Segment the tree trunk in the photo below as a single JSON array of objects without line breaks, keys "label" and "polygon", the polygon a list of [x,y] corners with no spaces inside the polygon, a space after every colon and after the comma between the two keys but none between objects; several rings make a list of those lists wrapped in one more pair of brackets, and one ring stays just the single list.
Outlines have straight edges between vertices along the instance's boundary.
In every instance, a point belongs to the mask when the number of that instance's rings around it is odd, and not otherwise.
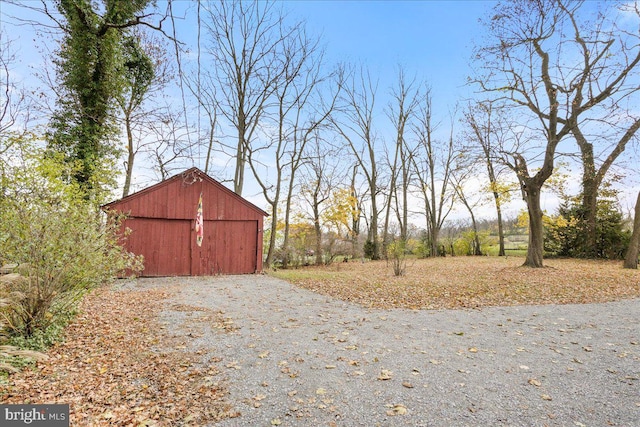
[{"label": "tree trunk", "polygon": [[236,153],[236,161],[234,181],[234,192],[241,196],[242,194],[244,182],[244,170],[246,163],[246,145],[244,141],[244,133],[242,130],[238,130],[238,143]]},{"label": "tree trunk", "polygon": [[431,227],[430,233],[431,235],[431,256],[434,257],[441,255],[441,253],[440,249],[438,245],[439,233],[439,229],[436,227]]},{"label": "tree trunk", "polygon": [[472,222],[472,226],[474,235],[473,255],[476,256],[481,256],[482,254],[479,237],[477,223],[475,217],[475,215],[470,210]]},{"label": "tree trunk", "polygon": [[525,262],[523,266],[538,268],[543,267],[543,258],[544,242],[543,223],[542,219],[543,215],[540,202],[540,189],[541,185],[535,185],[529,180],[525,196],[527,204],[529,217],[529,236],[527,253]]},{"label": "tree trunk", "polygon": [[123,197],[125,197],[129,194],[131,183],[134,164],[135,157],[135,153],[133,143],[133,137],[131,128],[131,124],[130,115],[127,113],[125,117],[125,123],[127,138],[127,156],[125,176],[125,180],[123,188]]},{"label": "tree trunk", "polygon": [[600,184],[597,180],[592,146],[589,144],[581,144],[580,146],[582,153],[583,171],[582,186],[583,196],[582,204],[583,212],[582,212],[585,229],[583,237],[583,247],[579,249],[583,256],[587,258],[597,258],[597,252],[596,218],[598,189]]},{"label": "tree trunk", "polygon": [[322,265],[323,263],[322,237],[322,233],[319,221],[315,219],[314,224],[314,228],[316,236],[315,259],[315,265]]},{"label": "tree trunk", "polygon": [[500,202],[496,199],[497,220],[498,222],[499,245],[499,252],[498,256],[506,256],[505,248],[504,235],[504,230],[502,217],[501,206]]},{"label": "tree trunk", "polygon": [[278,221],[277,214],[277,207],[273,205],[274,207],[273,212],[271,216],[271,231],[269,241],[269,247],[265,261],[265,265],[270,268],[273,261],[273,257],[275,245],[277,234],[277,225]]},{"label": "tree trunk", "polygon": [[635,207],[633,231],[631,239],[624,263],[624,268],[633,269],[638,269],[638,259],[640,248],[640,192],[639,192],[637,200]]}]

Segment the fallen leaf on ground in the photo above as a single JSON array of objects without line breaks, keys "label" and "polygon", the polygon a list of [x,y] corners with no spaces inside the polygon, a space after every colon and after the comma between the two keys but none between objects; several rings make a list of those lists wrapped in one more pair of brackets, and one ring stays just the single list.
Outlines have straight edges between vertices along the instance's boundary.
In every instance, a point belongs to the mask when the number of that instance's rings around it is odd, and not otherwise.
[{"label": "fallen leaf on ground", "polygon": [[378,376],[377,379],[382,381],[389,380],[391,379],[393,374],[392,371],[388,370],[382,370]]},{"label": "fallen leaf on ground", "polygon": [[386,411],[386,414],[390,416],[402,415],[406,415],[408,411],[406,407],[404,405],[400,404],[395,404],[391,410]]},{"label": "fallen leaf on ground", "polygon": [[[523,267],[523,258],[509,255],[508,259],[503,257],[442,257],[413,260],[403,276],[403,281],[391,280],[393,274],[385,260],[378,261],[341,263],[325,266],[313,266],[292,270],[279,270],[269,273],[315,292],[359,304],[368,308],[393,308],[430,309],[553,304],[577,304],[606,302],[640,297],[640,270],[621,269],[618,261],[564,259],[545,259],[546,268],[533,268]],[[456,331],[460,336],[465,333]]]},{"label": "fallen leaf on ground", "polygon": [[[70,404],[70,425],[110,426],[114,425],[158,425],[155,421],[149,424],[148,420],[162,420],[163,425],[179,425],[190,416],[193,424],[204,425],[238,415],[225,400],[227,392],[211,379],[220,372],[214,364],[202,369],[193,366],[202,363],[203,357],[191,351],[176,351],[176,347],[184,346],[177,338],[169,336],[157,320],[156,313],[167,309],[164,300],[170,295],[171,289],[135,291],[124,290],[116,291],[104,287],[89,293],[80,304],[79,314],[65,331],[65,339],[47,352],[50,360],[38,362],[36,368],[10,375],[6,384],[0,384],[0,392],[4,404],[21,404],[25,402],[58,402]],[[181,311],[206,311],[180,306]],[[86,360],[99,369],[86,369]],[[212,319],[217,317],[218,313],[211,313]]]}]

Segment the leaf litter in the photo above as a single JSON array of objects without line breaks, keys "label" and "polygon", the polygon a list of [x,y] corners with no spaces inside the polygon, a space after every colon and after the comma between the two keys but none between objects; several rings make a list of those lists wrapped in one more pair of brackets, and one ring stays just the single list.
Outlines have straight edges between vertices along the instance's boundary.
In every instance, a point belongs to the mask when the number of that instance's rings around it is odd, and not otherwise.
[{"label": "leaf litter", "polygon": [[[79,315],[67,328],[64,341],[48,350],[49,360],[37,363],[36,367],[10,376],[6,383],[0,385],[0,396],[3,404],[51,403],[70,404],[70,425],[113,426],[139,426],[200,425],[238,415],[226,400],[228,392],[218,380],[219,368],[205,361],[205,351],[188,351],[184,336],[169,336],[155,318],[157,313],[163,310],[163,300],[170,295],[166,290],[118,291],[102,288],[90,294],[82,301]],[[212,328],[228,325],[228,320],[215,313],[208,320]],[[174,307],[181,311],[194,311],[189,307]]]},{"label": "leaf litter", "polygon": [[328,266],[313,266],[294,271],[277,271],[270,274],[317,293],[352,302],[369,308],[450,309],[525,305],[601,303],[640,297],[640,270],[623,269],[620,261],[561,259],[546,259],[544,268],[522,267],[524,259],[519,257],[443,257],[413,260],[403,277],[394,276],[391,265],[385,261],[374,261],[339,263]]}]

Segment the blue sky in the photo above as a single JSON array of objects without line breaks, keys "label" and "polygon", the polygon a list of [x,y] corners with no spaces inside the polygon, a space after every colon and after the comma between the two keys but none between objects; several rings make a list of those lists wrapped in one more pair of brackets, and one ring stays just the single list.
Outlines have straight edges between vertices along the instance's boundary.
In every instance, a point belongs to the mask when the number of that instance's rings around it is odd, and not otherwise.
[{"label": "blue sky", "polygon": [[[470,72],[468,66],[474,42],[478,42],[483,30],[478,20],[489,13],[495,1],[394,1],[282,0],[282,6],[292,20],[304,20],[309,33],[322,36],[329,63],[341,62],[366,65],[370,70],[372,77],[379,80],[378,88],[381,108],[386,104],[384,97],[396,80],[398,65],[404,66],[407,77],[428,82],[433,90],[434,108],[443,111],[442,117],[448,116],[448,110],[458,101],[466,98],[472,89],[464,84]],[[29,63],[37,70],[42,66],[34,38],[32,30],[29,26],[18,27],[11,25],[10,14],[24,15],[26,11],[0,2],[0,24],[5,32],[4,36],[16,41],[14,47],[20,57],[20,63],[16,64],[16,71],[28,81],[33,70],[26,69]],[[194,3],[177,2],[175,10],[184,9],[187,4],[195,17]],[[185,40],[195,40],[195,29],[192,33],[178,34],[178,38]],[[192,25],[179,26],[178,31],[193,29]],[[164,9],[163,1],[159,1],[160,9]],[[46,20],[45,16],[32,18]]]},{"label": "blue sky", "polygon": [[[480,42],[484,30],[478,20],[489,13],[496,1],[394,1],[282,0],[282,7],[293,21],[304,20],[310,34],[321,36],[326,51],[328,64],[342,62],[356,65],[362,64],[368,67],[373,79],[378,79],[378,116],[381,125],[386,126],[387,119],[382,112],[387,103],[386,96],[396,81],[398,65],[403,66],[408,78],[416,77],[417,82],[426,82],[431,86],[436,120],[443,120],[448,128],[449,111],[458,102],[468,97],[473,89],[464,84],[470,73],[469,64],[475,42]],[[34,69],[39,71],[42,64],[34,37],[29,27],[16,27],[9,25],[7,16],[14,13],[23,14],[24,10],[0,4],[1,24],[12,39],[16,40],[15,47],[21,60],[17,67],[26,80],[31,80]],[[195,17],[195,3],[176,2],[174,10],[189,9],[190,16],[184,26],[178,21],[178,39],[195,41],[196,28],[189,24]],[[159,1],[160,10],[164,10],[164,1]],[[26,68],[29,63],[35,68],[30,70]],[[47,19],[42,16],[34,19]]]},{"label": "blue sky", "polygon": [[305,20],[309,30],[315,34],[321,34],[326,46],[329,60],[365,64],[369,66],[373,76],[380,77],[379,90],[386,91],[394,83],[398,64],[404,66],[408,76],[416,76],[418,80],[426,80],[433,88],[434,106],[447,109],[458,100],[465,97],[471,89],[464,85],[469,72],[468,65],[474,41],[479,41],[483,30],[478,20],[490,11],[495,2],[491,1],[324,1],[287,1],[283,2],[291,17]]}]

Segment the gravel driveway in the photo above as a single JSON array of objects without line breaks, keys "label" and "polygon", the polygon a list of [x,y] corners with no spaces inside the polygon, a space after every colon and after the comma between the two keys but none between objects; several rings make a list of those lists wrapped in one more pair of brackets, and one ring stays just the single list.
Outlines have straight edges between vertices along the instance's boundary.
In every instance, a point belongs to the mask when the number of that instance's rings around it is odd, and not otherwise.
[{"label": "gravel driveway", "polygon": [[[218,424],[224,426],[634,426],[640,426],[640,300],[590,305],[497,307],[478,310],[447,310],[427,311],[367,309],[310,292],[268,276],[250,275],[201,278],[138,279],[134,287],[179,287],[160,319],[171,333],[185,337],[186,351],[201,351],[204,364],[215,364],[223,371],[218,377],[230,391],[229,400],[241,415]],[[204,314],[213,310],[227,319],[224,327],[208,327]]]}]

